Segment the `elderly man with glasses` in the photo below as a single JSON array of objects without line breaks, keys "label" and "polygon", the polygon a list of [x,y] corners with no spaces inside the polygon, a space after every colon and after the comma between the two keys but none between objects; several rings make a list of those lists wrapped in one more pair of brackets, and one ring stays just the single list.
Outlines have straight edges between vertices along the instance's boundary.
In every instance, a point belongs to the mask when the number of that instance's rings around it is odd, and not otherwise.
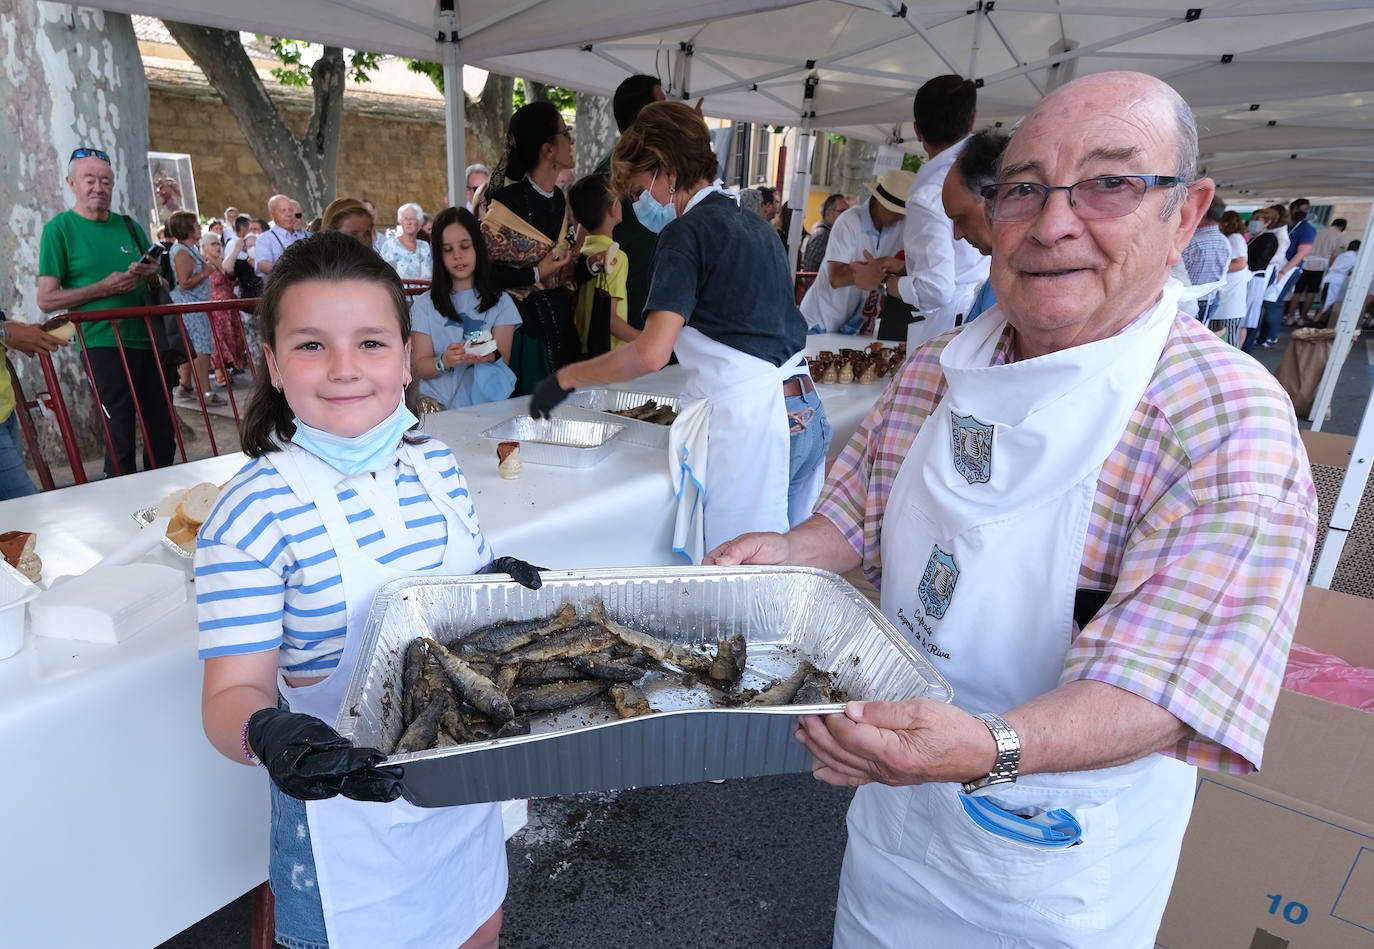
[{"label": "elderly man with glasses", "polygon": [[[151,244],[143,230],[130,216],[111,212],[115,176],[109,156],[98,148],[82,147],[71,153],[66,181],[74,196],[74,206],[45,224],[40,241],[37,304],[44,312],[98,310],[143,306],[145,281],[159,280],[157,257],[144,257]],[[107,478],[136,471],[136,439],[142,413],[145,468],[170,465],[174,459],[175,439],[162,370],[143,318],[84,323],[79,339],[106,418],[108,439],[104,469]]]},{"label": "elderly man with glasses", "polygon": [[860,786],[851,805],[834,948],[929,946],[1150,947],[1166,904],[1194,794],[1197,766],[1243,773],[1259,767],[1314,542],[1317,504],[1291,405],[1267,372],[1178,310],[1181,286],[1167,278],[1213,195],[1213,183],[1196,176],[1197,130],[1188,105],[1162,81],[1136,73],[1102,73],[1064,84],[1037,106],[1013,135],[985,195],[997,305],[959,332],[939,335],[915,353],[838,459],[812,518],[785,534],[747,534],[716,549],[707,562],[808,564],[843,572],[861,564],[880,588],[882,611],[953,686],[953,701],[850,702],[843,715],[801,718],[798,736],[815,755],[814,775],[832,784]]}]

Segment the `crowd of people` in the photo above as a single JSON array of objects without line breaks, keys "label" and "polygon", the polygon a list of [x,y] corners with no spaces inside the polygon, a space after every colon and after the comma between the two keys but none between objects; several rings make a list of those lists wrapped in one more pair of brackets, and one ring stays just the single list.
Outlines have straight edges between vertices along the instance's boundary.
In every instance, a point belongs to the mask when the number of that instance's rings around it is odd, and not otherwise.
[{"label": "crowd of people", "polygon": [[[654,76],[631,76],[613,99],[620,139],[596,172],[572,182],[573,133],[552,104],[530,102],[512,115],[500,166],[467,169],[467,200],[429,221],[417,205],[403,207],[397,232],[378,240],[375,211],[363,200],[336,199],[308,235],[299,204],[282,194],[268,201],[269,224],[225,213],[226,243],[191,217],[169,217],[170,263],[183,299],[260,295],[254,322],[262,358],[244,420],[245,467],[227,484],[200,533],[195,565],[206,735],[227,758],[268,770],[273,815],[270,866],[280,943],[308,947],[396,944],[484,949],[498,945],[507,868],[496,806],[420,809],[400,799],[402,774],[332,730],[374,592],[393,576],[495,572],[537,589],[539,568],[491,550],[458,457],[418,431],[409,398],[420,393],[446,409],[530,393],[529,413],[546,417],[577,388],[634,379],[678,359],[685,376],[681,415],[671,429],[673,549],[695,564],[862,568],[880,590],[882,612],[954,685],[954,701],[851,702],[842,714],[798,720],[819,780],[855,787],[835,923],[835,949],[906,946],[913,925],[934,945],[1150,946],[1171,885],[1200,767],[1245,772],[1259,767],[1318,525],[1315,492],[1288,396],[1239,346],[1271,342],[1291,283],[1290,320],[1302,319],[1358,248],[1304,222],[1304,203],[1231,217],[1197,169],[1197,129],[1190,108],[1168,84],[1137,73],[1100,73],[1060,85],[1009,134],[976,129],[977,84],[955,75],[932,78],[914,94],[913,127],[927,158],[917,172],[886,172],[857,204],[832,194],[806,251],[818,274],[799,307],[773,193],[724,190],[701,112],[665,98]],[[44,229],[38,290],[44,310],[138,305],[159,271],[138,224],[109,210],[113,176],[106,154],[84,147],[72,155],[68,180],[78,204]],[[903,330],[910,356],[826,475],[829,423],[802,355],[808,331],[868,333],[887,321]],[[114,342],[117,327],[143,413],[170,432],[151,341],[139,320],[87,330],[93,378],[112,431],[107,473],[134,471],[132,395]],[[218,343],[214,321],[193,320],[187,384],[201,395],[248,354]],[[429,287],[411,302],[403,282],[428,268]],[[148,438],[153,463],[164,464],[162,440]],[[16,345],[50,346],[24,330]]]}]

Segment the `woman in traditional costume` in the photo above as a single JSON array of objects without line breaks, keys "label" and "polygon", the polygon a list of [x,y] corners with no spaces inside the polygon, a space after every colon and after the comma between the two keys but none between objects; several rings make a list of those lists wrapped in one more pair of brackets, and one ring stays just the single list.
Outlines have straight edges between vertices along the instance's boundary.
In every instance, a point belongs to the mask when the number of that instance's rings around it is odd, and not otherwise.
[{"label": "woman in traditional costume", "polygon": [[517,110],[510,121],[504,169],[498,169],[491,185],[504,178],[505,184],[490,192],[482,227],[497,285],[514,299],[523,324],[515,331],[510,363],[517,376],[516,395],[528,394],[539,381],[580,355],[580,345],[573,322],[574,264],[577,259],[576,232],[564,194],[556,185],[560,173],[573,167],[573,137],[563,118],[552,103],[535,101]]}]

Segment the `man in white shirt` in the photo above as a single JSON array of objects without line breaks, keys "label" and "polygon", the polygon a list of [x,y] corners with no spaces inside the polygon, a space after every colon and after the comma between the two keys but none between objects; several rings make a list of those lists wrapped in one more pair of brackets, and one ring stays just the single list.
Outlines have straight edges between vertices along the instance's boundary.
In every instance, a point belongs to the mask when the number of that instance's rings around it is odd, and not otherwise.
[{"label": "man in white shirt", "polygon": [[964,240],[956,240],[951,221],[943,210],[942,193],[945,178],[971,131],[976,114],[976,88],[973,82],[954,75],[943,75],[927,81],[917,92],[913,102],[914,131],[929,158],[917,172],[906,201],[907,212],[904,228],[905,274],[887,279],[887,293],[916,308],[920,319],[909,328],[908,345],[912,351],[931,337],[960,325],[989,271],[989,261]]},{"label": "man in white shirt", "polygon": [[[1303,262],[1302,275],[1294,288],[1295,312],[1299,319],[1305,318],[1312,303],[1319,295],[1328,267],[1345,243],[1344,232],[1348,222],[1343,218],[1337,218],[1327,227],[1317,233],[1311,250]],[[1318,299],[1318,310],[1322,309],[1324,302]]]},{"label": "man in white shirt", "polygon": [[[866,315],[876,318],[880,310],[880,288],[887,271],[901,269],[895,256],[902,248],[905,197],[915,176],[912,172],[895,170],[887,172],[876,184],[866,185],[871,195],[868,201],[841,212],[831,227],[826,252],[816,278],[801,302],[800,308],[812,333],[859,332]],[[871,313],[865,315],[865,303],[870,303]]]},{"label": "man in white shirt", "polygon": [[307,236],[300,222],[299,205],[287,196],[278,193],[268,200],[268,213],[273,223],[267,232],[260,237],[256,244],[255,267],[264,276],[270,273],[276,261],[289,245]]}]

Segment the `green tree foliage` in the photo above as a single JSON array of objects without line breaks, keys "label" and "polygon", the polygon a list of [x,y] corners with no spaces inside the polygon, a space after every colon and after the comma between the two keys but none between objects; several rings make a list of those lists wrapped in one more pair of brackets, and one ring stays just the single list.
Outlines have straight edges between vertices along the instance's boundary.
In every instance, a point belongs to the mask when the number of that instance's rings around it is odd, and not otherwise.
[{"label": "green tree foliage", "polygon": [[[283,65],[270,70],[272,74],[283,86],[306,87],[311,85],[310,67],[306,62],[307,55],[312,62],[321,54],[323,47],[317,44],[276,37],[267,38],[259,34],[258,41],[267,43]],[[370,74],[378,68],[381,58],[379,54],[362,51],[349,51],[348,64],[348,78],[355,82],[362,83],[371,81]]]},{"label": "green tree foliage", "polygon": [[573,90],[517,78],[513,95],[513,108],[517,109],[531,101],[550,101],[562,112],[567,113],[575,110],[577,93]]}]

